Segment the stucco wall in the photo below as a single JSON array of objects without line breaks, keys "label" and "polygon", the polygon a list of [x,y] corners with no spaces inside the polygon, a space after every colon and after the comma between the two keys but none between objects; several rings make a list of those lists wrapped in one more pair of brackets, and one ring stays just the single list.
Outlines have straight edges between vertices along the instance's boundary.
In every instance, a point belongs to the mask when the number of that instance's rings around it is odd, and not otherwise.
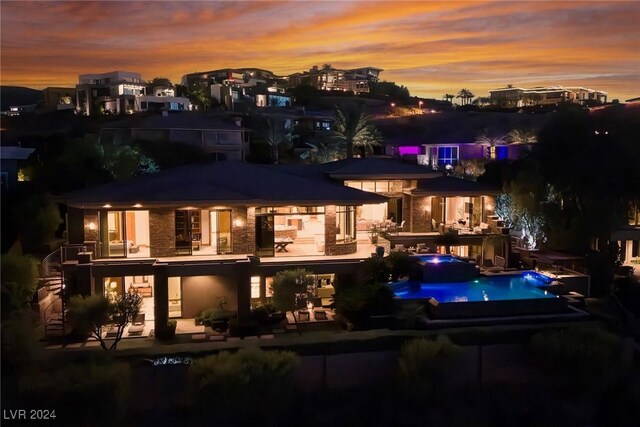
[{"label": "stucco wall", "polygon": [[237,310],[237,291],[234,279],[230,277],[222,276],[192,276],[192,277],[182,277],[182,316],[186,318],[190,318],[194,317],[203,310],[209,308],[218,308],[221,298],[225,298],[227,303],[224,307],[229,310]]}]

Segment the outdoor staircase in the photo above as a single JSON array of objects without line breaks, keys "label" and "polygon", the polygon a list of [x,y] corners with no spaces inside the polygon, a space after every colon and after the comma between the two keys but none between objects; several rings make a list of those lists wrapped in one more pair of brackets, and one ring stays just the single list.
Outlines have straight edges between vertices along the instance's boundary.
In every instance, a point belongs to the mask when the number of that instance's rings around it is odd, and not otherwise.
[{"label": "outdoor staircase", "polygon": [[45,306],[41,310],[42,321],[45,329],[45,336],[58,335],[64,335],[65,331],[64,282],[64,273],[62,269],[62,247],[45,257],[42,263],[40,282],[38,288],[38,301],[47,301]]},{"label": "outdoor staircase", "polygon": [[41,265],[41,275],[37,291],[38,302],[40,309],[42,323],[45,329],[45,336],[62,335],[66,333],[65,328],[67,309],[66,311],[65,279],[63,267],[65,261],[78,260],[78,254],[82,252],[87,252],[89,246],[77,244],[65,244],[44,258]]}]

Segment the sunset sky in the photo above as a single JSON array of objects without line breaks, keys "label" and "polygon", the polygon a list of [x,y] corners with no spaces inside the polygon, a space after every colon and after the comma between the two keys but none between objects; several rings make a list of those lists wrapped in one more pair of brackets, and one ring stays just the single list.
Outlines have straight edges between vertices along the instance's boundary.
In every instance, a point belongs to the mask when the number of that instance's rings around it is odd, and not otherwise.
[{"label": "sunset sky", "polygon": [[239,1],[95,2],[16,2],[1,0],[1,83],[40,89],[49,86],[75,86],[79,74],[120,70],[140,72],[143,78],[167,77],[177,84],[185,73],[223,68],[258,67],[284,75],[328,63],[337,68],[373,66],[385,69],[380,78],[408,86],[412,95],[441,98],[444,93],[457,93],[463,86],[479,96],[488,96],[487,90],[511,84],[524,87],[547,84],[588,87],[609,92],[609,99],[640,97],[640,2],[483,2],[411,2],[332,1],[250,2]]}]

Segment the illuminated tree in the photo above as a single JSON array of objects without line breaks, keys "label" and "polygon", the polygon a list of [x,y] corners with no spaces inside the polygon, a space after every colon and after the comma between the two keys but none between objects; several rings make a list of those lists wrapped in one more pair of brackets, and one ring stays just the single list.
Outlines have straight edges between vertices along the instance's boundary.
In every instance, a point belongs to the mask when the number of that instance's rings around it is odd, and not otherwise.
[{"label": "illuminated tree", "polygon": [[272,286],[273,296],[272,302],[277,309],[283,312],[291,311],[294,321],[297,325],[297,320],[295,311],[300,308],[307,308],[304,304],[313,293],[315,282],[313,273],[304,269],[297,269],[293,270],[287,270],[279,272],[275,275]]},{"label": "illuminated tree", "polygon": [[488,148],[488,153],[490,158],[495,158],[495,147],[500,146],[508,144],[505,136],[500,136],[490,135],[486,129],[479,135],[474,140],[476,144],[483,146]]},{"label": "illuminated tree", "polygon": [[[115,350],[122,337],[125,328],[141,310],[142,298],[139,293],[125,293],[109,299],[101,295],[93,295],[85,297],[79,295],[70,298],[68,317],[69,321],[76,331],[82,334],[90,335],[100,342],[102,350]],[[111,345],[107,346],[106,338],[102,336],[105,327],[115,327],[115,334]]]},{"label": "illuminated tree", "polygon": [[537,136],[532,132],[527,130],[521,129],[514,129],[508,134],[507,138],[510,144],[532,144],[537,142]]}]

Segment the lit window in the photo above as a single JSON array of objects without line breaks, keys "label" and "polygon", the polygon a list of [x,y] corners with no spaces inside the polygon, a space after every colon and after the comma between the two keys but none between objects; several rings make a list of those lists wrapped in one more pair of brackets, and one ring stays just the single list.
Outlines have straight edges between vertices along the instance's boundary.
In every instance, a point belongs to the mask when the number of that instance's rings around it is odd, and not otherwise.
[{"label": "lit window", "polygon": [[258,276],[252,276],[251,279],[251,298],[254,299],[260,298],[260,277]]}]

